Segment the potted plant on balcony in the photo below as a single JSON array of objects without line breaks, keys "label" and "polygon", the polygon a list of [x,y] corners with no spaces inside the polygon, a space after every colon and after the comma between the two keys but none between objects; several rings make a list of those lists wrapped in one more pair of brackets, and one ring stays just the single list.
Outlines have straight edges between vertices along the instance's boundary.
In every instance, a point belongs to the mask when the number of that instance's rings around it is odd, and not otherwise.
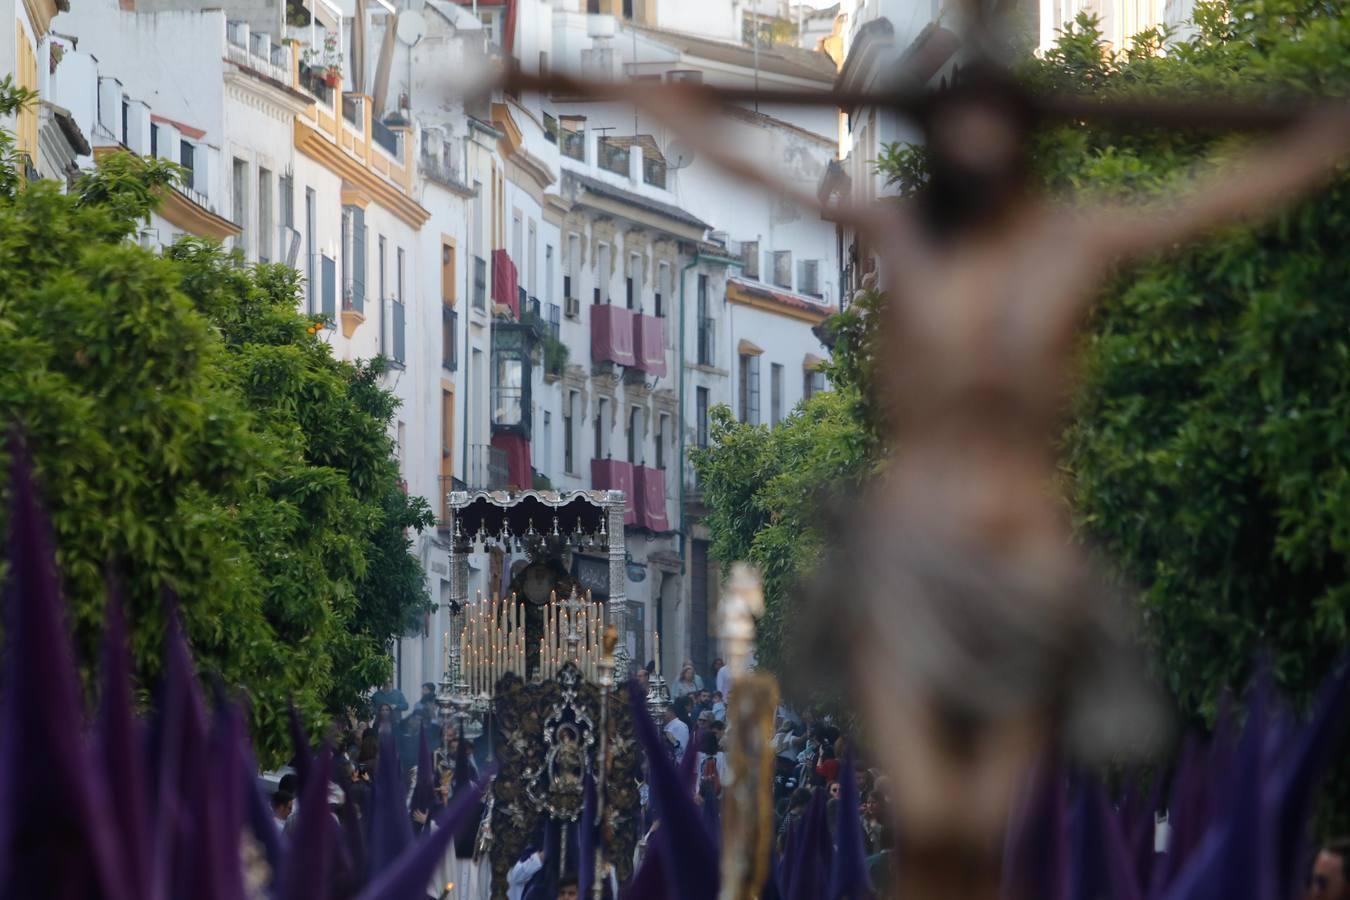
[{"label": "potted plant on balcony", "polygon": [[304,52],[304,61],[309,69],[326,85],[333,88],[337,87],[341,80],[341,71],[342,55],[339,51],[337,34],[329,32],[325,34],[322,48],[310,48]]}]

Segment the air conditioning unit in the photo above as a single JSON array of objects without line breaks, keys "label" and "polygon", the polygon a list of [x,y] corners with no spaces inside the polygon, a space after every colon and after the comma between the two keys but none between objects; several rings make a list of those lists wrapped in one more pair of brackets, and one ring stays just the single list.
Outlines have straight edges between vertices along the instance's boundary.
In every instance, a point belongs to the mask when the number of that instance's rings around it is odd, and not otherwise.
[{"label": "air conditioning unit", "polygon": [[295,268],[297,263],[301,244],[301,236],[297,229],[282,225],[281,230],[281,237],[282,259],[287,266]]},{"label": "air conditioning unit", "polygon": [[570,318],[575,318],[579,317],[580,305],[579,299],[574,297],[569,297],[565,299],[565,315]]}]

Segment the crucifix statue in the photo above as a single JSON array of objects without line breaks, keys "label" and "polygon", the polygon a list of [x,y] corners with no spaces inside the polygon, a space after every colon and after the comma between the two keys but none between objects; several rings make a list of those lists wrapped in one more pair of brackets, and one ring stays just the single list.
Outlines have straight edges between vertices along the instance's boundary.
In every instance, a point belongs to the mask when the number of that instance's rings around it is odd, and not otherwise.
[{"label": "crucifix statue", "polygon": [[[1054,491],[1056,425],[1072,380],[1075,335],[1102,280],[1115,266],[1178,246],[1216,227],[1271,213],[1330,179],[1350,146],[1350,113],[1334,107],[1295,117],[1287,129],[1204,177],[1179,185],[1162,201],[1108,204],[1047,197],[1033,185],[1029,141],[1043,120],[1097,116],[1176,122],[1185,108],[1095,104],[1029,95],[1001,69],[976,63],[947,90],[915,97],[873,97],[861,106],[890,104],[922,126],[930,177],[911,199],[864,208],[845,203],[830,207],[751,160],[713,124],[723,105],[747,99],[745,92],[687,85],[662,87],[514,76],[514,87],[625,101],[657,118],[724,170],[857,230],[880,260],[886,357],[881,364],[892,458],[832,561],[822,568],[831,607],[811,621],[830,649],[802,660],[842,660],[878,760],[894,779],[904,897],[998,897],[999,842],[1026,773],[1052,747],[1097,762],[1157,743],[1165,721],[1143,677],[1122,605],[1090,558],[1076,545],[1063,504]],[[840,96],[800,94],[777,102],[839,104]]]}]

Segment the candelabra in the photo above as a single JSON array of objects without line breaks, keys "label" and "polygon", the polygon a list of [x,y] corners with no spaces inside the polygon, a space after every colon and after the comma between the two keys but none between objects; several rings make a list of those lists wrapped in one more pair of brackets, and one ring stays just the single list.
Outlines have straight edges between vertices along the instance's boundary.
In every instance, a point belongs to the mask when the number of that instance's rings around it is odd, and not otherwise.
[{"label": "candelabra", "polygon": [[[454,723],[454,732],[472,740],[480,736],[483,730],[478,720],[477,704],[463,675],[460,648],[458,644],[451,646],[448,631],[444,637],[446,665],[437,694],[437,703],[442,723]],[[449,744],[443,731],[442,738],[443,750],[448,754]]]},{"label": "candelabra", "polygon": [[661,674],[660,631],[653,631],[653,638],[655,670],[649,675],[649,688],[646,699],[647,708],[653,719],[658,725],[662,722],[665,710],[670,706],[671,698],[667,683]]}]

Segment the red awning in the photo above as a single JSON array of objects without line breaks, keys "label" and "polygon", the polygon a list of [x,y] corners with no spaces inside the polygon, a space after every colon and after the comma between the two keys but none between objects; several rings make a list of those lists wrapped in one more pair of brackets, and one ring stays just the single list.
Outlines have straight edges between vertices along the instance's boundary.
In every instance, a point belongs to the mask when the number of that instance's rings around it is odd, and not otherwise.
[{"label": "red awning", "polygon": [[625,525],[636,525],[638,521],[637,499],[634,487],[634,466],[628,462],[610,459],[593,459],[591,464],[593,489],[623,491],[626,497]]},{"label": "red awning", "polygon": [[492,435],[491,446],[505,452],[507,459],[508,483],[511,488],[517,490],[533,490],[533,474],[529,442],[522,435],[510,432],[502,432]]},{"label": "red awning", "polygon": [[667,502],[665,488],[665,471],[655,468],[640,466],[635,468],[634,475],[636,493],[640,499],[639,524],[654,532],[670,531],[667,513]]},{"label": "red awning", "polygon": [[496,249],[492,255],[492,298],[493,302],[510,308],[514,318],[519,319],[518,274],[516,266],[505,249]]},{"label": "red awning", "polygon": [[666,374],[665,338],[665,319],[640,314],[634,317],[634,354],[637,367],[654,376],[662,376]]},{"label": "red awning", "polygon": [[592,362],[611,362],[625,366],[635,366],[633,312],[624,307],[609,305],[593,305],[591,309]]}]

